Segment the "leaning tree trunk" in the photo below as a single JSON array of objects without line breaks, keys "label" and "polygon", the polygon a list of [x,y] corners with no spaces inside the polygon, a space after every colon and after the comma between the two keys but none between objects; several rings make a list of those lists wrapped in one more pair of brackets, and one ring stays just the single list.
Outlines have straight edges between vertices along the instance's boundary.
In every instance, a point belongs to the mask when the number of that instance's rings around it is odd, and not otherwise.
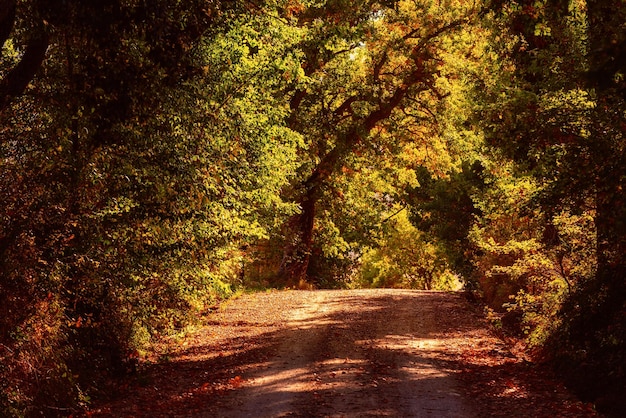
[{"label": "leaning tree trunk", "polygon": [[[367,137],[377,124],[389,118],[394,110],[400,106],[409,92],[417,93],[427,91],[435,91],[435,79],[436,71],[428,68],[426,64],[434,59],[430,50],[430,42],[447,32],[461,28],[468,20],[464,18],[460,18],[438,28],[426,35],[413,47],[407,57],[408,61],[405,75],[398,83],[394,91],[383,99],[377,100],[370,113],[364,116],[357,115],[351,107],[358,102],[367,102],[367,98],[357,94],[347,98],[329,115],[345,121],[344,128],[336,131],[336,146],[323,156],[311,174],[303,183],[303,192],[298,201],[302,212],[291,219],[279,276],[291,286],[307,280],[307,276],[314,238],[314,225],[316,206],[323,198],[323,189],[344,159],[356,150],[363,139]],[[299,91],[292,97],[290,105],[293,112],[288,122],[291,127],[297,130],[297,110],[308,93]],[[381,71],[388,63],[388,54],[384,53],[372,69],[374,83],[381,83]],[[324,65],[318,61],[309,71]],[[412,38],[411,34],[404,40]]]}]

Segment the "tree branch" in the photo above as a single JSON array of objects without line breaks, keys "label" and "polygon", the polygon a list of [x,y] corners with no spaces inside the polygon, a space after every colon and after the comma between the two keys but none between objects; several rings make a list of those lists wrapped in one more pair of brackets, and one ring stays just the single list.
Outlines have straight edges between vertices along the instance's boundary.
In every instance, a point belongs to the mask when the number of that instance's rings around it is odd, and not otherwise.
[{"label": "tree branch", "polygon": [[333,113],[334,115],[339,116],[343,116],[343,114],[347,111],[349,111],[349,113],[353,113],[351,107],[351,106],[354,102],[358,100],[358,96],[352,96],[345,100]]},{"label": "tree branch", "polygon": [[49,44],[49,36],[46,30],[40,30],[42,31],[31,38],[20,61],[0,82],[0,111],[4,110],[13,100],[21,95],[32,80],[44,61]]},{"label": "tree branch", "polygon": [[8,39],[11,32],[12,31],[16,16],[16,0],[0,0],[0,50]]},{"label": "tree branch", "polygon": [[373,78],[375,82],[378,82],[380,78],[380,72],[382,68],[387,61],[388,59],[388,55],[386,51],[385,51],[381,57],[380,61],[378,61],[374,67],[373,74]]},{"label": "tree branch", "polygon": [[381,224],[388,222],[390,220],[399,214],[404,210],[406,209],[408,205],[406,204],[403,206],[398,210],[383,220],[382,219]]},{"label": "tree branch", "polygon": [[[428,42],[446,32],[461,26],[468,21],[464,18],[449,23],[439,28],[421,40],[413,50],[410,58],[415,64],[412,70],[403,78],[391,97],[379,104],[378,108],[362,119],[355,121],[354,125],[338,139],[336,146],[322,157],[320,162],[304,183],[308,195],[316,195],[324,181],[331,175],[337,162],[351,152],[356,144],[372,131],[378,123],[390,117],[394,109],[398,108],[413,86],[422,82],[429,90],[435,87],[429,82],[428,77],[425,73],[423,51]],[[338,109],[347,109],[355,99],[349,98]],[[383,56],[378,64],[384,63],[387,58]]]},{"label": "tree branch", "polygon": [[411,57],[414,60],[419,58],[423,50],[429,42],[438,37],[444,33],[450,31],[459,27],[468,22],[468,18],[460,18],[462,19],[455,20],[439,28],[433,32],[423,38],[416,46],[413,50]]}]

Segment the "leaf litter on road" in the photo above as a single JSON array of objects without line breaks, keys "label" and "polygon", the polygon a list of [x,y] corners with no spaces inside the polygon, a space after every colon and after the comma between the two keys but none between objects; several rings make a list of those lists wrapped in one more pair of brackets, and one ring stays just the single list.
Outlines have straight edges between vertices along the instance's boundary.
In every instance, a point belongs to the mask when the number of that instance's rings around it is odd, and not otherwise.
[{"label": "leaf litter on road", "polygon": [[95,417],[185,417],[302,416],[351,417],[372,416],[527,417],[530,410],[534,417],[596,417],[591,407],[576,400],[555,377],[542,367],[512,353],[503,341],[493,334],[479,312],[458,293],[375,289],[346,291],[279,291],[245,295],[226,304],[224,308],[208,315],[204,327],[186,339],[186,344],[173,346],[167,362],[143,365],[138,375],[129,380],[127,394],[94,405],[88,414]]}]

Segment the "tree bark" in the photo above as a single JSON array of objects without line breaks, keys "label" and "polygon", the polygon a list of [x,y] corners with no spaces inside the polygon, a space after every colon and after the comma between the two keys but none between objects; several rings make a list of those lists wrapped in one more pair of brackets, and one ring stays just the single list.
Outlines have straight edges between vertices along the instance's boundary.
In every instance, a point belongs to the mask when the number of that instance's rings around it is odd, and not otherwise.
[{"label": "tree bark", "polygon": [[388,100],[380,104],[377,109],[364,118],[357,121],[349,131],[341,137],[336,146],[323,157],[312,173],[304,183],[304,191],[299,202],[301,209],[301,213],[293,218],[291,224],[293,235],[285,250],[279,275],[285,279],[288,285],[295,285],[307,281],[308,277],[307,273],[312,251],[315,220],[316,205],[320,198],[323,191],[323,186],[329,179],[340,161],[353,152],[360,142],[380,122],[388,118],[394,110],[399,106],[411,87],[423,80],[422,69],[420,66],[407,76],[402,84]]},{"label": "tree bark", "polygon": [[[376,108],[365,117],[359,117],[350,112],[352,104],[367,99],[360,96],[349,97],[330,114],[341,116],[347,113],[351,119],[350,124],[343,133],[339,133],[335,147],[321,157],[320,162],[303,184],[303,191],[298,201],[302,212],[291,220],[290,225],[293,235],[286,245],[279,275],[289,284],[296,284],[307,280],[307,272],[312,251],[315,222],[315,208],[323,193],[323,187],[338,167],[340,162],[353,152],[359,145],[380,122],[389,118],[394,110],[401,106],[407,94],[422,91],[435,90],[433,74],[427,70],[425,64],[433,58],[427,47],[431,41],[445,33],[457,29],[469,21],[464,18],[460,18],[440,27],[422,38],[413,48],[407,57],[410,63],[404,76],[400,79],[394,92],[384,100],[379,99]],[[298,131],[296,111],[305,98],[306,92],[296,91],[290,103],[292,113],[288,120],[288,125]],[[373,69],[374,82],[378,83],[381,70],[387,60],[387,53],[385,52]],[[325,62],[312,53],[310,58],[312,62],[306,68],[311,72],[324,66]],[[406,38],[412,37],[413,31]]]},{"label": "tree bark", "polygon": [[44,27],[29,40],[24,54],[18,64],[10,71],[6,75],[0,82],[0,111],[4,110],[14,99],[22,95],[28,85],[35,76],[44,61],[49,44],[49,36]]},{"label": "tree bark", "polygon": [[0,50],[4,45],[9,37],[14,25],[16,16],[16,0],[0,0]]},{"label": "tree bark", "polygon": [[626,159],[620,149],[626,141],[626,131],[620,113],[625,107],[626,84],[615,75],[626,71],[626,35],[620,30],[626,18],[621,0],[605,0],[588,3],[590,52],[589,57],[591,71],[589,80],[597,95],[596,138],[593,148],[596,173],[596,217],[597,243],[597,280],[611,287],[617,287],[623,292],[626,269],[626,199],[623,191],[626,186]]}]

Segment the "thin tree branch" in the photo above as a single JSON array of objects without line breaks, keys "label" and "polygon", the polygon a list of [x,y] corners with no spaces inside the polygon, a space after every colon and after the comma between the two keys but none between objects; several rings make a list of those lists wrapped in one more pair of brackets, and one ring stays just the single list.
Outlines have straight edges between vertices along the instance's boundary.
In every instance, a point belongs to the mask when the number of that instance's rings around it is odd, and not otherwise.
[{"label": "thin tree branch", "polygon": [[407,206],[405,203],[405,205],[391,215],[386,218],[382,221],[381,220],[381,224],[383,224],[387,222],[399,214],[408,207]]},{"label": "thin tree branch", "polygon": [[451,22],[441,27],[428,35],[421,40],[416,46],[411,54],[411,58],[415,60],[421,58],[421,54],[424,49],[429,42],[435,39],[444,33],[450,31],[459,27],[468,22],[468,18],[463,18]]}]

